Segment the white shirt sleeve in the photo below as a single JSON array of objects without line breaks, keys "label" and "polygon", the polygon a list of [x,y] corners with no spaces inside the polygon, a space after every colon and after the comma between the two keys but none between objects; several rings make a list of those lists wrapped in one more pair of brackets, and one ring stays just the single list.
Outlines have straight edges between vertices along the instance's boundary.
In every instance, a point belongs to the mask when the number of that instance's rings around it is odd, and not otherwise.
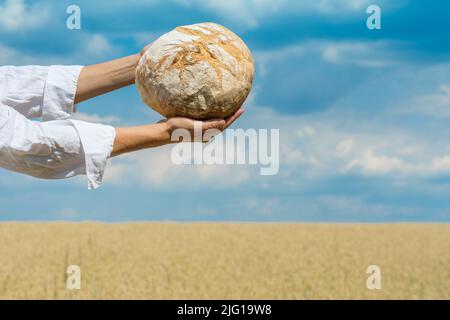
[{"label": "white shirt sleeve", "polygon": [[74,100],[78,78],[83,66],[55,66],[4,66],[0,67],[0,103],[9,106],[22,114],[28,118],[38,118],[42,117],[42,121],[67,119],[75,110]]},{"label": "white shirt sleeve", "polygon": [[[107,160],[111,153],[115,137],[115,129],[110,126],[69,119],[71,113],[75,110],[74,99],[78,77],[81,67],[77,66],[54,66],[48,67],[28,66],[26,67],[0,67],[0,166],[9,170],[45,179],[57,179],[66,178],[81,174],[86,174],[89,189],[97,188],[101,183]],[[42,117],[43,122],[33,121],[26,118]]]}]

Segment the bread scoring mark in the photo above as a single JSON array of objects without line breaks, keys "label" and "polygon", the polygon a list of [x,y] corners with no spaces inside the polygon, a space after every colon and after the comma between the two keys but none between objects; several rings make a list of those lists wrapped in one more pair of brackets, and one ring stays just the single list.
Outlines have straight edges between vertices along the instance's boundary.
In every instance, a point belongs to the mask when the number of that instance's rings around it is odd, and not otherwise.
[{"label": "bread scoring mark", "polygon": [[[177,27],[175,30],[182,33],[196,37],[197,38],[186,43],[171,46],[179,48],[167,69],[179,69],[180,75],[186,71],[186,66],[193,65],[201,61],[205,61],[214,69],[219,81],[222,81],[222,69],[226,70],[236,77],[235,71],[226,64],[221,61],[208,47],[210,45],[215,45],[221,48],[239,63],[245,62],[252,63],[252,59],[250,55],[234,45],[233,41],[239,41],[239,38],[236,37],[224,27],[223,30],[229,37],[224,37],[223,33],[206,25],[200,26],[209,33],[205,33],[200,30],[184,27]],[[165,55],[155,65],[156,69],[160,69],[166,62],[170,55]]]}]

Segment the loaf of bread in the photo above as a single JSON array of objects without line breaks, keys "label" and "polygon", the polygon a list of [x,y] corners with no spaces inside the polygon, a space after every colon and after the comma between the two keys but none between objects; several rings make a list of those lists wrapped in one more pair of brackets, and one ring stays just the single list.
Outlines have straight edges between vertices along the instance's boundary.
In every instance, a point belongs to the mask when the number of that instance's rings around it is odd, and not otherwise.
[{"label": "loaf of bread", "polygon": [[250,92],[254,76],[254,69],[253,60],[250,50],[240,38],[228,29],[215,23],[200,23],[192,25],[178,27],[162,36],[149,45],[139,62],[136,72],[136,85],[144,103],[165,117],[175,117],[179,116],[202,120],[214,118],[224,118],[240,108]]}]

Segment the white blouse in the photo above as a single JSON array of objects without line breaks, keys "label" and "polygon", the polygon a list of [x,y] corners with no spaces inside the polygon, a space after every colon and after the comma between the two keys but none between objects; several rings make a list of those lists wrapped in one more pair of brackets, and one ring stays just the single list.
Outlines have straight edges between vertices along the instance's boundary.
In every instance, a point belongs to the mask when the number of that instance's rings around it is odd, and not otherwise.
[{"label": "white blouse", "polygon": [[[107,160],[111,153],[115,137],[115,129],[111,126],[70,119],[71,114],[75,111],[74,101],[77,83],[82,66],[25,66],[21,67],[9,66],[2,66],[0,70],[0,167],[17,172],[40,178],[51,179],[58,179],[67,178],[82,174],[86,174],[89,189],[97,188],[101,183]],[[28,118],[41,118],[43,121],[33,121]]]}]

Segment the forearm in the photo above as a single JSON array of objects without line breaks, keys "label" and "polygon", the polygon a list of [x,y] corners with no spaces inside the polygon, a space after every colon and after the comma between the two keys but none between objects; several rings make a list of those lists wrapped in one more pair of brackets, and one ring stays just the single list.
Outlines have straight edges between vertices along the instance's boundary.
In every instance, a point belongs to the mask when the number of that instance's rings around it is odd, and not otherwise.
[{"label": "forearm", "polygon": [[161,146],[170,143],[170,131],[168,125],[165,123],[156,123],[158,124],[153,124],[141,126],[131,127],[116,128],[116,136],[111,155],[116,156],[121,154],[148,148]]},{"label": "forearm", "polygon": [[78,81],[75,99],[75,103],[79,103],[102,94],[133,84],[135,80],[135,70],[140,58],[140,54],[136,54],[99,64],[84,67],[81,72]]}]

